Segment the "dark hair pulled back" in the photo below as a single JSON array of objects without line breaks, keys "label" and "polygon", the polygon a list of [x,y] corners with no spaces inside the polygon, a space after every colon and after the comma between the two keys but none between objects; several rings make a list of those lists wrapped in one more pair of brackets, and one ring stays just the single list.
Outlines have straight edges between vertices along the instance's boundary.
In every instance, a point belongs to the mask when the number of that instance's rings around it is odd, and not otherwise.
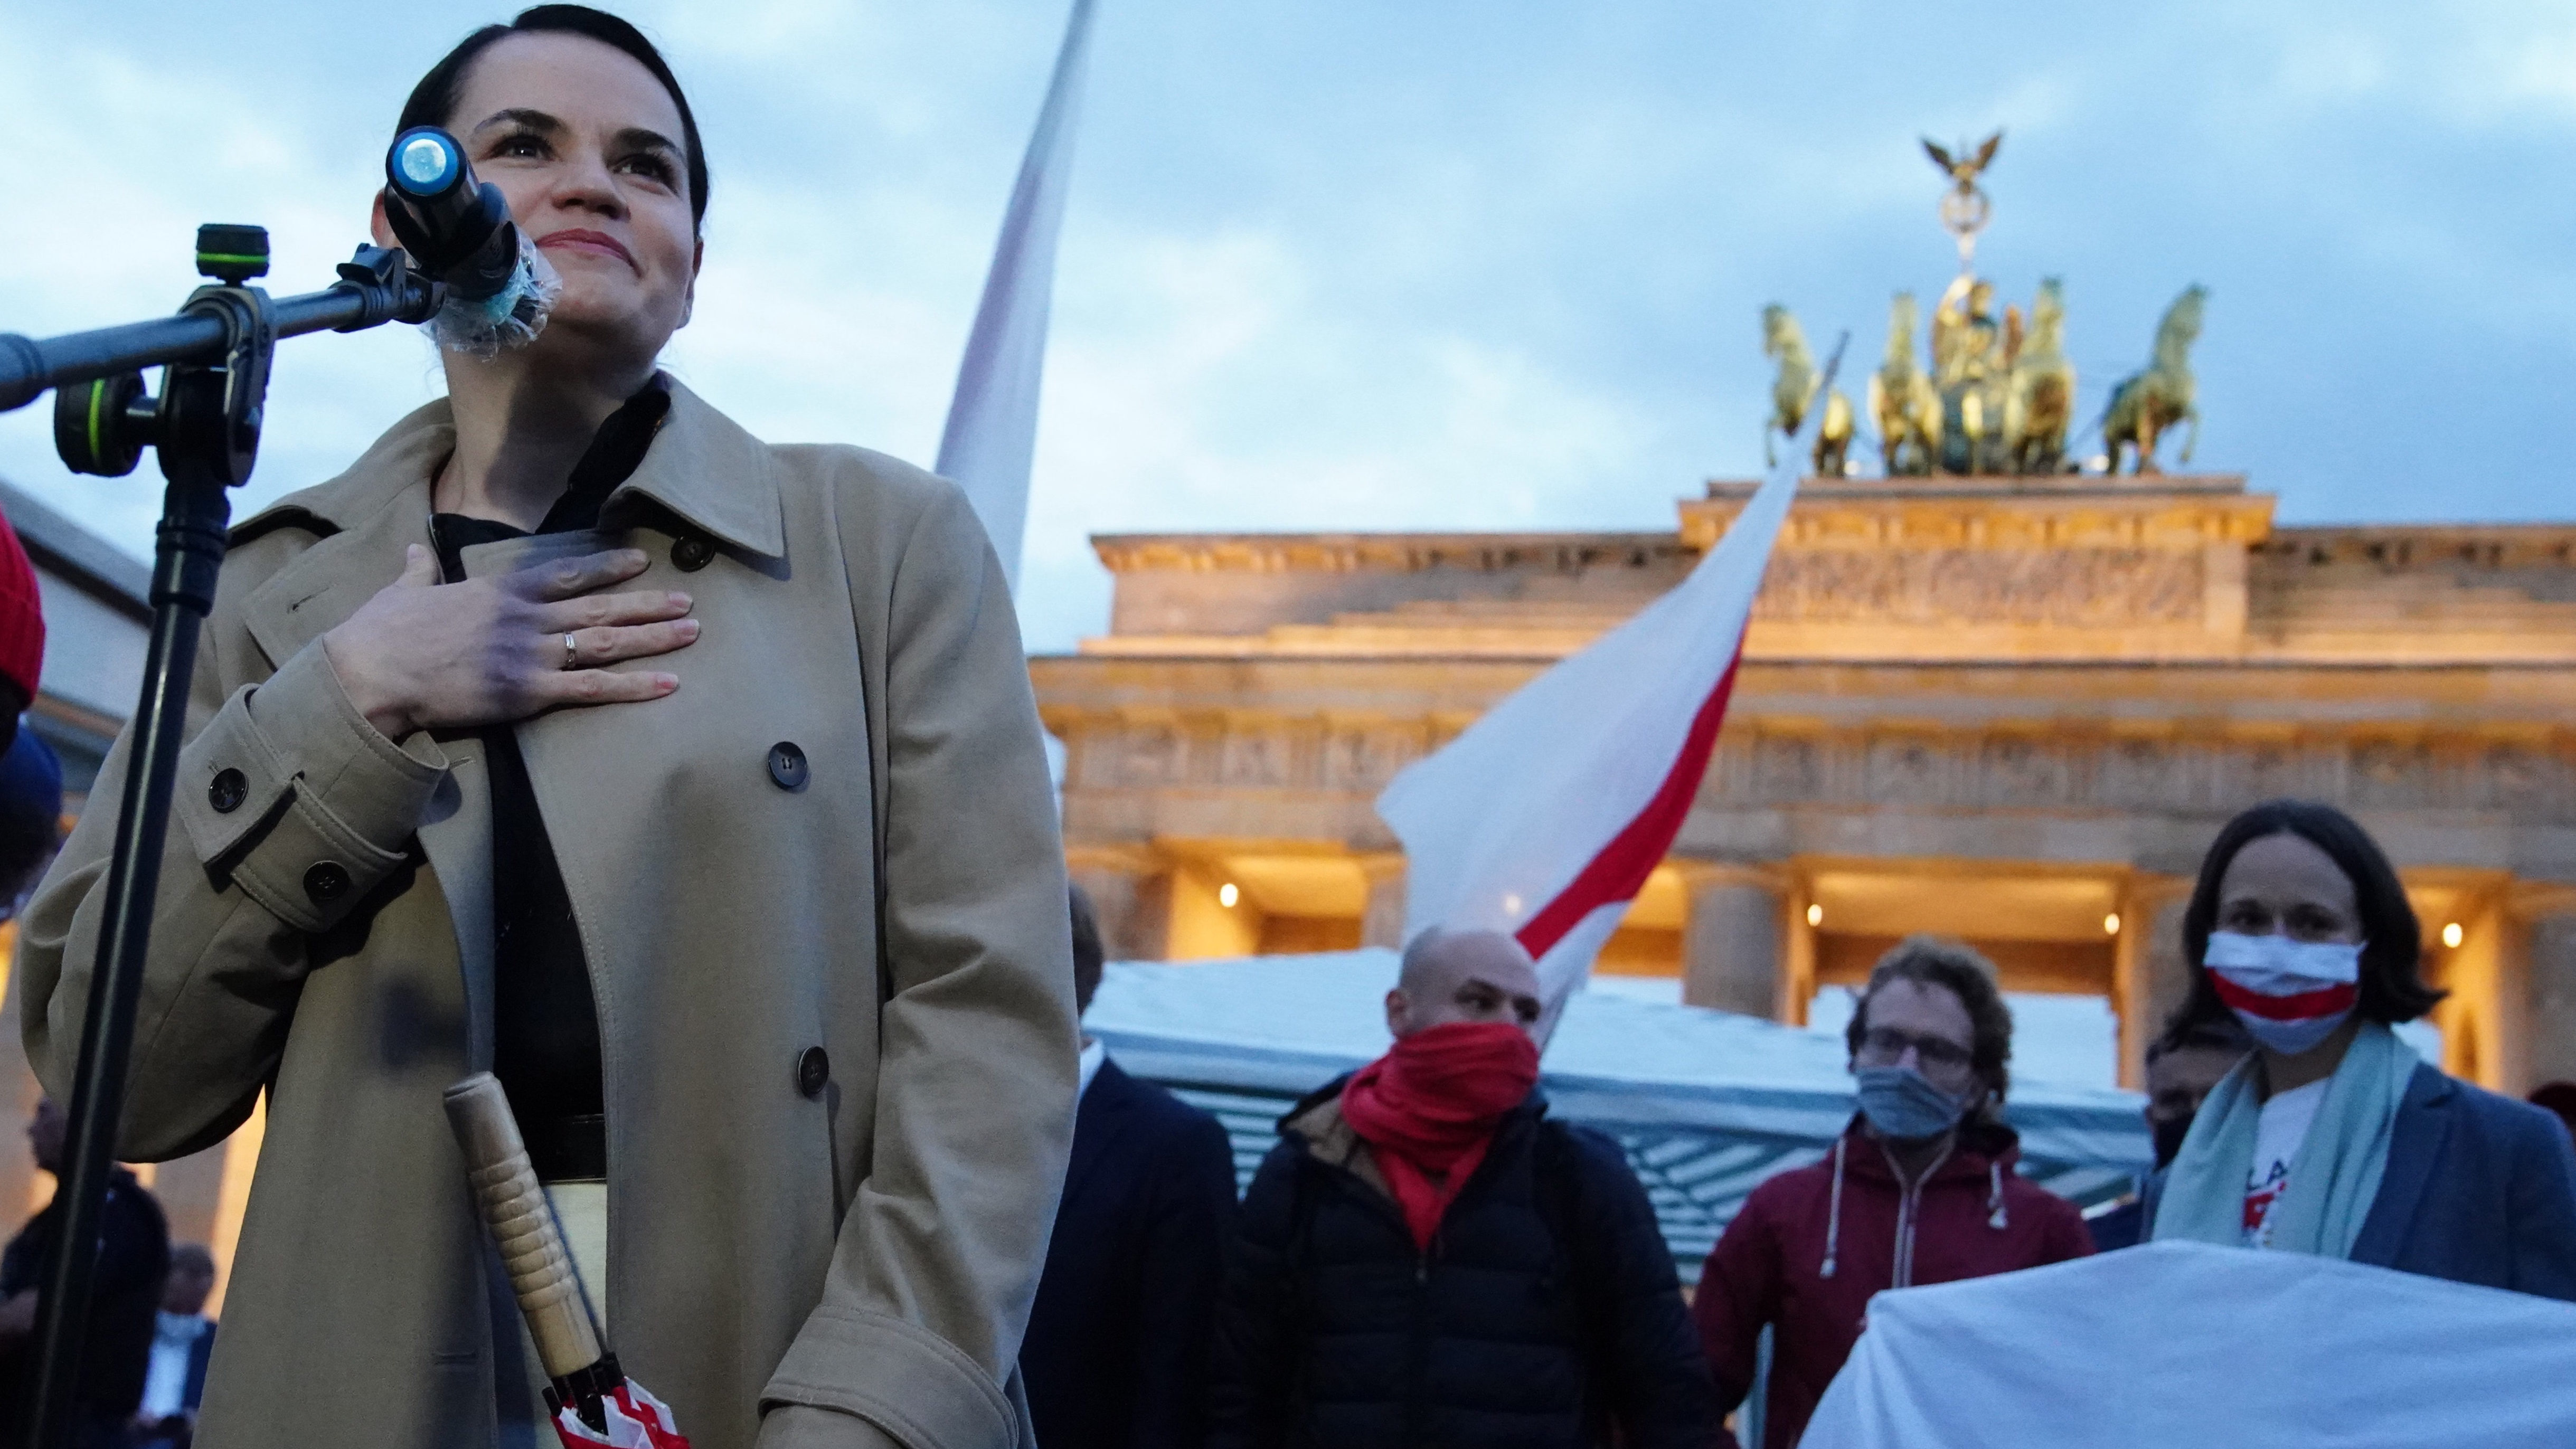
[{"label": "dark hair pulled back", "polygon": [[570,34],[589,38],[624,53],[646,68],[665,87],[681,119],[693,230],[702,231],[708,198],[709,177],[698,127],[680,84],[656,47],[635,26],[621,18],[584,5],[547,4],[525,9],[508,24],[490,24],[473,31],[424,75],[405,102],[397,124],[397,133],[419,126],[450,127],[469,69],[482,52],[507,36],[527,34]]}]

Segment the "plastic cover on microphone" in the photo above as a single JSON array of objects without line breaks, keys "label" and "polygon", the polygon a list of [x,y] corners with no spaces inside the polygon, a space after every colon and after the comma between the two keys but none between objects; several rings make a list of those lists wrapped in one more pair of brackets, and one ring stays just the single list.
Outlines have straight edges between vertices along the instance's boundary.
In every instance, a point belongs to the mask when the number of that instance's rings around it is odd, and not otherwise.
[{"label": "plastic cover on microphone", "polygon": [[401,133],[387,152],[386,218],[398,241],[423,270],[447,286],[446,298],[439,313],[426,325],[443,348],[489,358],[505,347],[524,346],[539,334],[562,285],[559,277],[513,223],[499,187],[477,182],[459,141],[439,127],[418,127]]}]

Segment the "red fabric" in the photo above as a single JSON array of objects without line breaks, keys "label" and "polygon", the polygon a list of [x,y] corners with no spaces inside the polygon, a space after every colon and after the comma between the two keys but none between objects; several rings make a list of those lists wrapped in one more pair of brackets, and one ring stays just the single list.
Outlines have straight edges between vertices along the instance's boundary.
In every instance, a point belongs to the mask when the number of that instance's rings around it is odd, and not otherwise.
[{"label": "red fabric", "polygon": [[2210,970],[2206,973],[2214,991],[2225,1005],[2269,1020],[2292,1021],[2331,1015],[2352,1009],[2357,1004],[2357,984],[2340,984],[2286,996],[2271,996],[2249,990],[2233,982],[2222,971]]},{"label": "red fabric", "polygon": [[1427,1250],[1447,1208],[1484,1156],[1500,1118],[1527,1098],[1538,1079],[1538,1048],[1520,1028],[1508,1023],[1453,1023],[1427,1028],[1399,1039],[1387,1054],[1353,1074],[1339,1102],[1343,1117],[1369,1146],[1388,1181],[1419,1249]]},{"label": "red fabric", "polygon": [[[1878,1144],[1856,1123],[1847,1131],[1835,1277],[1820,1275],[1826,1253],[1833,1167],[1830,1150],[1821,1162],[1774,1176],[1754,1189],[1706,1261],[1691,1307],[1725,1407],[1732,1410],[1752,1383],[1756,1340],[1765,1323],[1776,1328],[1763,1449],[1789,1449],[1797,1443],[1826,1387],[1843,1364],[1862,1329],[1868,1298],[1892,1286],[1901,1190]],[[1917,1189],[1913,1283],[1920,1285],[1963,1280],[2087,1256],[2093,1251],[2090,1236],[2075,1206],[2014,1174],[2018,1148],[2009,1130],[1977,1128],[1978,1151],[1963,1145]],[[1990,1165],[2000,1165],[2006,1227],[1992,1227]]]},{"label": "red fabric", "polygon": [[32,702],[38,691],[45,639],[40,595],[35,573],[13,528],[0,516],[0,672]]},{"label": "red fabric", "polygon": [[1741,642],[1736,656],[1697,711],[1682,747],[1654,796],[1615,837],[1606,843],[1575,879],[1516,933],[1516,938],[1534,960],[1541,960],[1586,916],[1606,905],[1635,899],[1654,868],[1666,857],[1706,773],[1741,658]]}]

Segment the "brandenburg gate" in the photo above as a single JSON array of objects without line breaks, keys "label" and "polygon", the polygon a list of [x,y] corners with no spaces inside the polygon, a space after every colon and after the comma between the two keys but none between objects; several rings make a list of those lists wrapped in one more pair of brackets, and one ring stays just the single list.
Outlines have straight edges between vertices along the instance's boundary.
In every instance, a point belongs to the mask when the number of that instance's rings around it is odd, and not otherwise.
[{"label": "brandenburg gate", "polygon": [[[1805,484],[1765,578],[1728,719],[1686,825],[1597,969],[1678,978],[1685,1001],[1800,1023],[1817,988],[1854,982],[1903,933],[1933,931],[1968,939],[1998,963],[2008,989],[2106,996],[2119,1019],[2123,1080],[2189,980],[2176,927],[2201,852],[2228,814],[2274,795],[2326,800],[2356,813],[2393,854],[2425,925],[2428,975],[2453,993],[2436,1014],[2450,1071],[2509,1092],[2576,1070],[2576,525],[2277,527],[2273,500],[2232,475],[2053,473],[2025,476],[1816,477]],[[1673,586],[1729,524],[1753,485],[1720,481],[1680,504],[1674,530],[1654,533],[1125,535],[1093,540],[1115,583],[1109,633],[1031,664],[1046,724],[1065,744],[1068,860],[1100,905],[1115,958],[1182,959],[1399,944],[1405,865],[1371,803],[1388,779],[1528,678]]]}]

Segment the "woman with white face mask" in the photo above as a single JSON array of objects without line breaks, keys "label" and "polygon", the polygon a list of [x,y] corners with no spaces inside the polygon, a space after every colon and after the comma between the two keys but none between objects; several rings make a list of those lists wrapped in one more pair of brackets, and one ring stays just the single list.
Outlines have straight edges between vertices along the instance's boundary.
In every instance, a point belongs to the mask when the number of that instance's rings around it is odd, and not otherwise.
[{"label": "woman with white face mask", "polygon": [[2250,808],[2224,827],[2206,856],[2182,925],[2185,949],[2200,966],[2179,1022],[2235,1017],[2255,1039],[2258,1049],[2216,1086],[2193,1121],[2158,1206],[2152,1235],[2331,1257],[2576,1301],[2576,1154],[2548,1114],[2451,1078],[2417,1058],[2389,1028],[2423,1015],[2442,995],[2419,980],[2420,928],[2392,865],[2360,825],[2329,805],[2283,799]]}]

